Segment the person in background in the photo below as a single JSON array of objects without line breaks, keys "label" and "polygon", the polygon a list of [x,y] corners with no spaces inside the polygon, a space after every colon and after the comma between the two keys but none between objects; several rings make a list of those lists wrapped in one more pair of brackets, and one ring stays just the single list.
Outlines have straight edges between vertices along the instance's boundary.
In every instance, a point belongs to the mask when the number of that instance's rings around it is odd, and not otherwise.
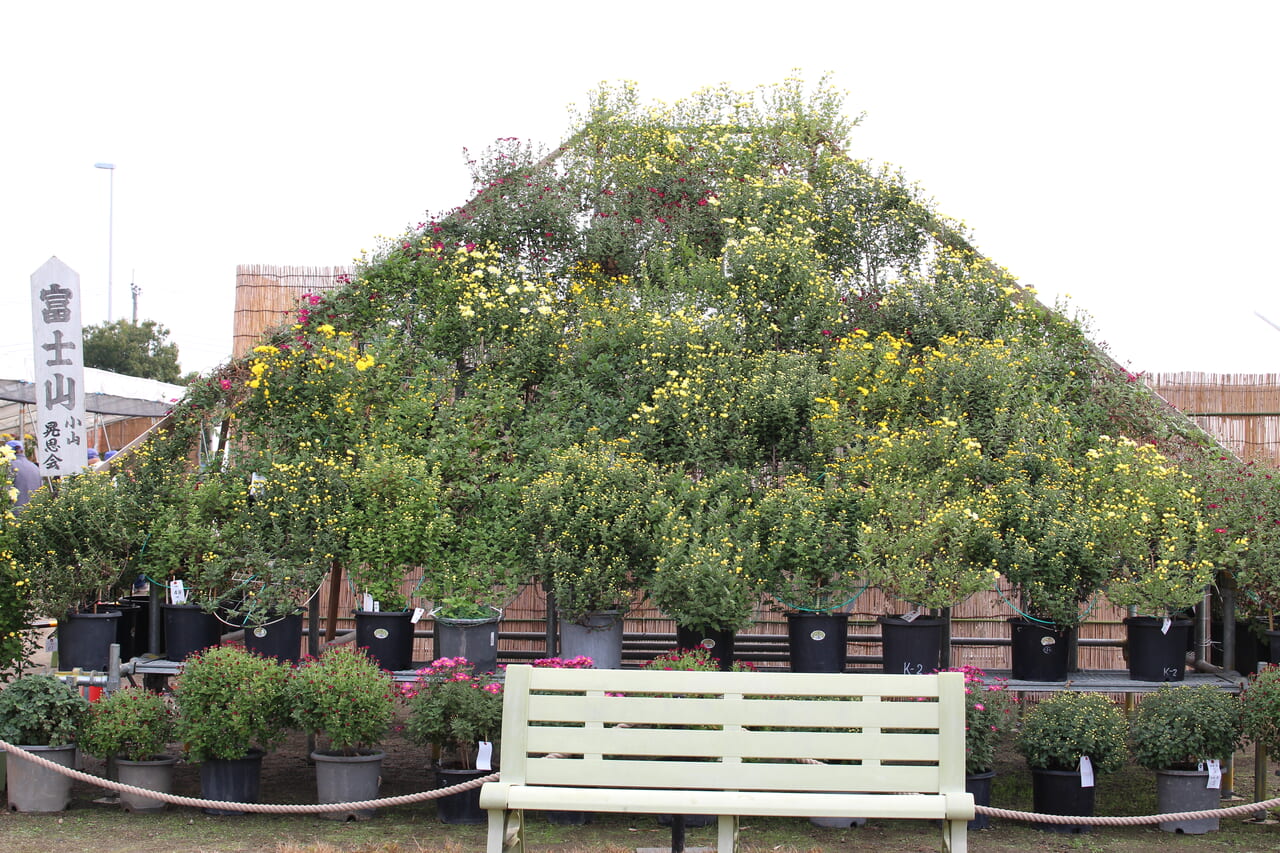
[{"label": "person in background", "polygon": [[6,443],[15,452],[15,459],[10,463],[13,476],[13,483],[17,491],[17,496],[14,513],[21,512],[33,492],[40,488],[42,481],[38,466],[26,457],[24,443],[19,440],[11,440]]},{"label": "person in background", "polygon": [[89,446],[86,450],[86,454],[87,460],[86,465],[91,468],[95,467],[99,462],[99,453],[97,449]]}]

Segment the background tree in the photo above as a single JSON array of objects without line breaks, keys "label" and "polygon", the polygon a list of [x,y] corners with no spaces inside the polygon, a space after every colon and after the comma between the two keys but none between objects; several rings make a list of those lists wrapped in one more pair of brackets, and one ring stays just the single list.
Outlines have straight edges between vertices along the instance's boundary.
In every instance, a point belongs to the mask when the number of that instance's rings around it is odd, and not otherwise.
[{"label": "background tree", "polygon": [[182,376],[178,363],[179,355],[177,344],[168,341],[169,329],[149,319],[137,324],[123,318],[114,322],[86,326],[83,331],[84,341],[84,366],[107,370],[117,373],[172,383],[180,383]]}]

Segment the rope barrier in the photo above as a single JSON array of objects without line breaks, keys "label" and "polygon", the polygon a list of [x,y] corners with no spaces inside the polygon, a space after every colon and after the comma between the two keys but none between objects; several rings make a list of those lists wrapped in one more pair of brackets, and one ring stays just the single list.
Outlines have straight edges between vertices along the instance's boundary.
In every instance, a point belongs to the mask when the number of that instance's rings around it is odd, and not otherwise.
[{"label": "rope barrier", "polygon": [[[345,803],[307,804],[279,804],[245,803],[189,797],[148,790],[107,779],[61,765],[0,739],[0,749],[45,768],[50,769],[79,781],[116,791],[146,797],[181,806],[274,814],[316,814],[392,807],[428,801],[462,792],[499,779],[500,774],[495,772],[479,778],[455,785],[412,794]],[[1280,806],[1280,797],[1261,802],[1216,809],[1142,816],[1067,816],[1010,810],[986,806],[975,806],[975,813],[992,817],[1038,823],[1101,826],[1122,826],[1145,825],[1167,822],[1250,816]],[[553,754],[548,758],[565,756]]]},{"label": "rope barrier", "polygon": [[348,803],[306,804],[282,804],[240,803],[231,801],[196,798],[148,790],[107,779],[60,765],[41,756],[0,740],[0,748],[44,768],[56,771],[73,779],[116,791],[147,797],[175,805],[270,814],[319,814],[407,805],[440,798],[478,787],[486,782],[498,780],[499,776],[496,772],[483,777],[455,785],[424,792]]}]

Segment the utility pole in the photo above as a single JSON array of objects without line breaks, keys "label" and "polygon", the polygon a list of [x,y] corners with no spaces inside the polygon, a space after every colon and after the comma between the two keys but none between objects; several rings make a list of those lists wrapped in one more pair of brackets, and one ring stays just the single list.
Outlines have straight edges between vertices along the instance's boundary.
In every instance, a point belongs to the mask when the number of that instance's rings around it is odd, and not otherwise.
[{"label": "utility pole", "polygon": [[131,270],[131,281],[130,288],[132,296],[132,323],[136,326],[138,322],[138,297],[141,292],[141,288],[133,281],[136,270]]}]

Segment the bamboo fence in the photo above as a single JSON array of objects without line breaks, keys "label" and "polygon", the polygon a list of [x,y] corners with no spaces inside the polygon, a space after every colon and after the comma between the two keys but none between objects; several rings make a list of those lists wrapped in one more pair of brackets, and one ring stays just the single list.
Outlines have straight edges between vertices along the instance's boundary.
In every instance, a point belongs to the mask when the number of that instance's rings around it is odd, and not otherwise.
[{"label": "bamboo fence", "polygon": [[239,359],[252,349],[266,333],[292,321],[302,304],[303,295],[335,289],[339,284],[339,279],[353,273],[349,267],[306,267],[263,265],[237,265],[233,334],[233,359]]},{"label": "bamboo fence", "polygon": [[1185,373],[1153,374],[1144,378],[1147,385],[1243,460],[1280,464],[1280,375],[1274,373],[1260,374]]}]

